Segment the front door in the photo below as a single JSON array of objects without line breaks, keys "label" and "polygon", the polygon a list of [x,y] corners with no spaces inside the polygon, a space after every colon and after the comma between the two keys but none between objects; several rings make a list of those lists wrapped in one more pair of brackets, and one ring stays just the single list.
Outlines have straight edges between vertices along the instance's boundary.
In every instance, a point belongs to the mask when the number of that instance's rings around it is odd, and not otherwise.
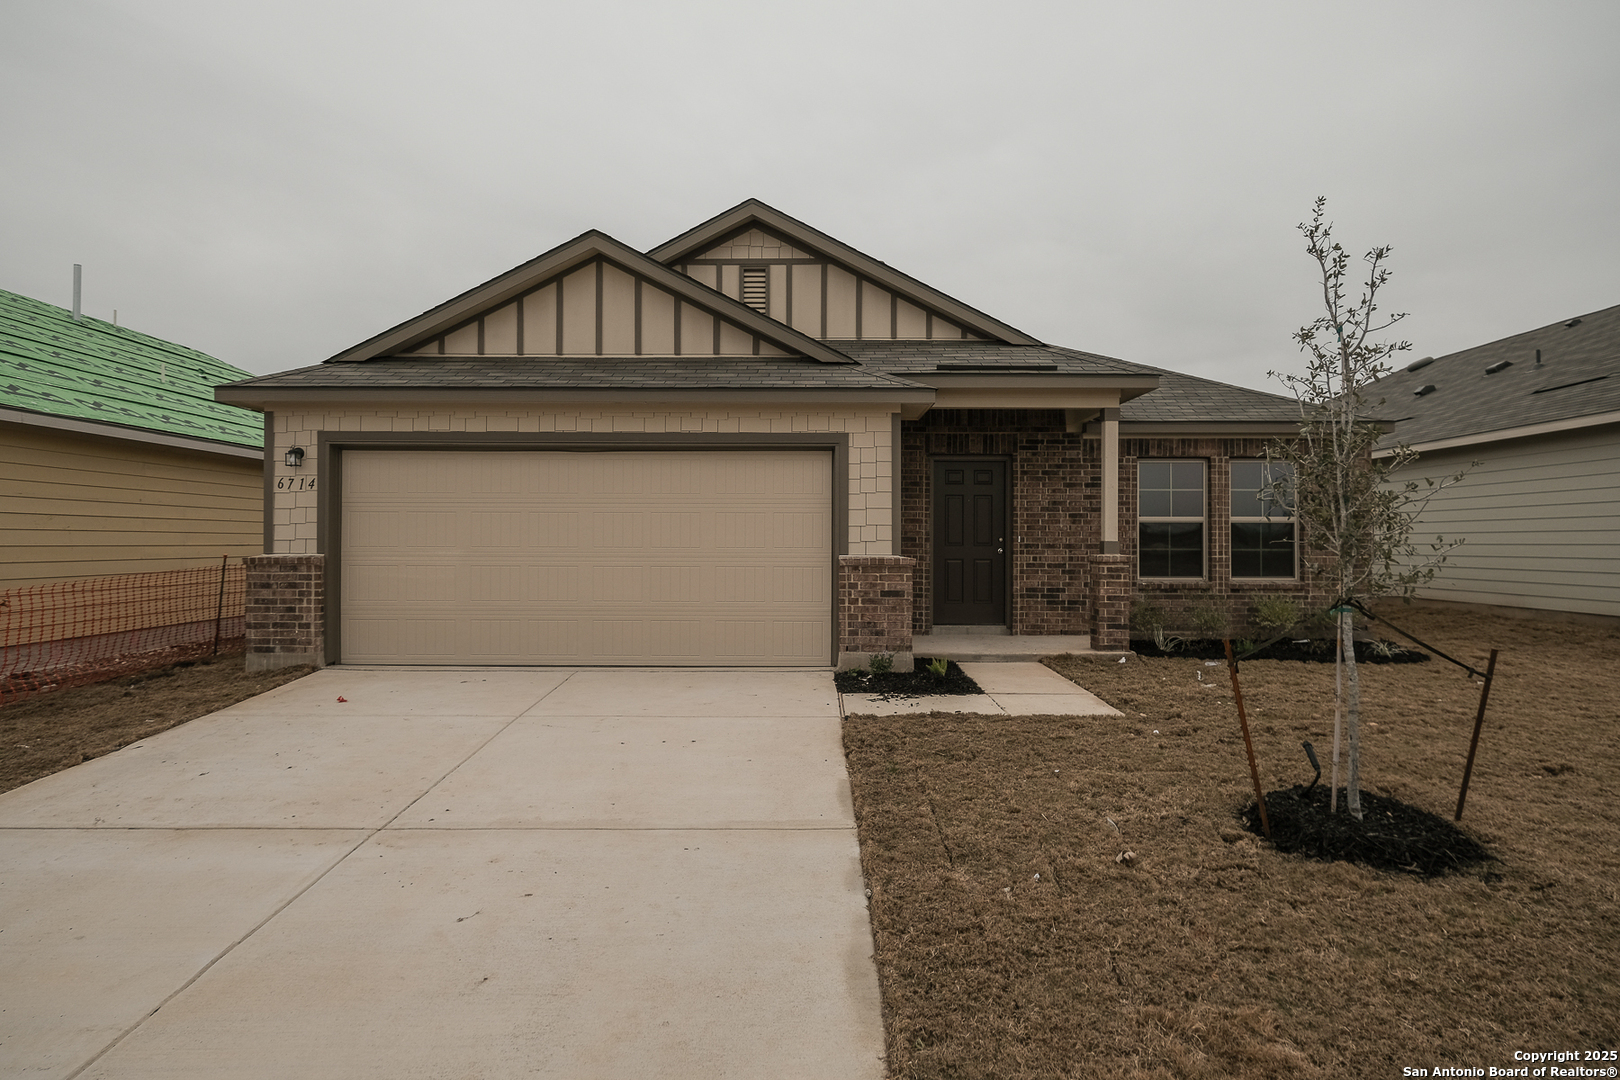
[{"label": "front door", "polygon": [[934,461],[933,484],[934,514],[934,623],[942,625],[1005,625],[1007,620],[1007,462],[1003,460],[970,459],[962,460],[943,459]]}]

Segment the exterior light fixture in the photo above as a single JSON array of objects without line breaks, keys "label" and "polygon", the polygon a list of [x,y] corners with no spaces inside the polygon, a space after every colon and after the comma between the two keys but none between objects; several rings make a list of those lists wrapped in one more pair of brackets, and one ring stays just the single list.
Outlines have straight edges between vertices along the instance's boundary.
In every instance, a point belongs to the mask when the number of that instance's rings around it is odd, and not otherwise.
[{"label": "exterior light fixture", "polygon": [[285,464],[289,467],[296,468],[301,467],[305,453],[304,448],[295,446],[286,451],[284,458]]}]

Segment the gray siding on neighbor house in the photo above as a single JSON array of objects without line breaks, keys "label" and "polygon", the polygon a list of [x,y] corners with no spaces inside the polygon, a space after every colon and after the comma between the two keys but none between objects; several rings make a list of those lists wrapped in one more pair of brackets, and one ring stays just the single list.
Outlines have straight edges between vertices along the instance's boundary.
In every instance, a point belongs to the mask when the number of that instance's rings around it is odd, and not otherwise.
[{"label": "gray siding on neighbor house", "polygon": [[1478,461],[1461,483],[1435,496],[1420,518],[1414,537],[1422,549],[1436,534],[1465,540],[1420,595],[1435,599],[1620,616],[1620,427],[1610,426],[1428,452],[1396,476],[1440,478]]}]

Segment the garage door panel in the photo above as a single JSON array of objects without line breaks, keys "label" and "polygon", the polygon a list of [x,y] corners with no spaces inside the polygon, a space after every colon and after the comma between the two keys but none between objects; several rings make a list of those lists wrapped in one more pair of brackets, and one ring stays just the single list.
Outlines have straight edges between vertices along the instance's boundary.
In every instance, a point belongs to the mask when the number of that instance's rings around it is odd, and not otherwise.
[{"label": "garage door panel", "polygon": [[830,660],[832,595],[831,454],[824,452],[566,452],[349,451],[344,454],[341,635],[343,660],[358,663],[742,663],[824,665]]}]

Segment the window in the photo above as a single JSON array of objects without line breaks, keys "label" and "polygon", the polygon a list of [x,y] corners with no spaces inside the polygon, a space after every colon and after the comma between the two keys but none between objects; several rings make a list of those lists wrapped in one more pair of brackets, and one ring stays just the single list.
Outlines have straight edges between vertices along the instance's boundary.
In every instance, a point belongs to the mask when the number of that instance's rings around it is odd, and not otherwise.
[{"label": "window", "polygon": [[1197,461],[1145,461],[1138,462],[1138,551],[1139,575],[1144,578],[1203,578],[1205,571],[1205,463]]},{"label": "window", "polygon": [[741,280],[740,297],[743,303],[753,308],[762,314],[768,314],[768,266],[742,266],[741,271]]},{"label": "window", "polygon": [[[1291,465],[1281,462],[1233,460],[1231,464],[1231,572],[1233,578],[1294,578],[1296,574],[1295,523],[1286,490],[1292,476]],[[1267,488],[1273,488],[1272,495],[1283,495],[1282,499],[1266,498]]]}]

